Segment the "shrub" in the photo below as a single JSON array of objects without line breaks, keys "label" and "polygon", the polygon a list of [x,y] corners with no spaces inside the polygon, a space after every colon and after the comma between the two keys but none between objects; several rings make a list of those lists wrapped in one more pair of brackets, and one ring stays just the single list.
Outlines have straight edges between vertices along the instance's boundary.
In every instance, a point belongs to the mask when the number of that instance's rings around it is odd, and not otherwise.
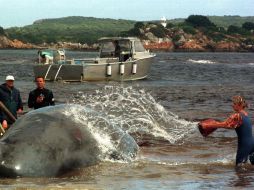
[{"label": "shrub", "polygon": [[157,25],[157,27],[151,28],[150,31],[151,32],[157,37],[160,38],[164,38],[166,35],[166,29],[161,25]]},{"label": "shrub", "polygon": [[194,27],[193,27],[189,25],[184,25],[186,26],[182,26],[182,28],[185,33],[195,35],[197,33]]},{"label": "shrub", "polygon": [[237,34],[246,35],[250,35],[250,32],[247,30],[241,27],[236,26],[232,25],[231,24],[228,28],[227,33],[230,34]]},{"label": "shrub", "polygon": [[134,26],[134,28],[135,28],[139,29],[144,27],[146,25],[142,22],[136,22]]},{"label": "shrub", "polygon": [[214,33],[210,33],[208,36],[215,42],[218,42],[224,40],[225,39],[225,35],[221,33],[216,33],[218,32]]},{"label": "shrub", "polygon": [[166,28],[169,29],[174,27],[174,24],[169,22],[168,24],[167,22]]},{"label": "shrub", "polygon": [[250,22],[244,22],[246,23],[242,24],[242,28],[248,30],[254,30],[254,23]]},{"label": "shrub", "polygon": [[178,42],[181,38],[181,36],[180,35],[176,35],[172,37],[172,41],[174,42]]},{"label": "shrub", "polygon": [[130,30],[125,32],[126,31],[124,31],[120,33],[122,37],[123,36],[127,36],[125,37],[129,36],[133,36],[140,37],[141,35],[140,29],[135,27],[131,29]]},{"label": "shrub", "polygon": [[189,24],[190,24],[194,27],[204,27],[215,26],[215,24],[210,21],[206,16],[198,15],[191,15],[184,21]]}]

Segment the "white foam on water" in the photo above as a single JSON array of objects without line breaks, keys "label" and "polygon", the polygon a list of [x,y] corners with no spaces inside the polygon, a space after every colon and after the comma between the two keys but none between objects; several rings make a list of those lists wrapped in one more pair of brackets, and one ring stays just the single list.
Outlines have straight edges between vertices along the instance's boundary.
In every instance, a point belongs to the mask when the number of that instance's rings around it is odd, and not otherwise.
[{"label": "white foam on water", "polygon": [[200,160],[184,161],[158,161],[160,160],[156,161],[152,161],[155,162],[156,164],[163,165],[172,166],[176,166],[193,165],[214,165],[212,164],[227,165],[234,164],[234,162],[233,158],[227,158],[226,156],[226,158],[211,160]]},{"label": "white foam on water", "polygon": [[210,60],[200,60],[188,59],[187,61],[189,62],[203,64],[215,64],[218,63]]}]

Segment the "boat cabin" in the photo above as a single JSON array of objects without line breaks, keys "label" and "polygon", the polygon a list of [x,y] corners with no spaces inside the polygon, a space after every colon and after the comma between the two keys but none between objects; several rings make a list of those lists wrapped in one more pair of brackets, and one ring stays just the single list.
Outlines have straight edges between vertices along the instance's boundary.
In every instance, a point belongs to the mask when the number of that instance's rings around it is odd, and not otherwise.
[{"label": "boat cabin", "polygon": [[132,37],[125,37],[127,38],[121,37],[115,37],[111,38],[107,37],[109,38],[103,38],[99,39],[100,48],[99,57],[102,58],[112,58],[116,60],[114,61],[121,62],[129,61],[141,58],[148,55],[150,53],[149,52],[145,50],[141,42],[138,38]]}]

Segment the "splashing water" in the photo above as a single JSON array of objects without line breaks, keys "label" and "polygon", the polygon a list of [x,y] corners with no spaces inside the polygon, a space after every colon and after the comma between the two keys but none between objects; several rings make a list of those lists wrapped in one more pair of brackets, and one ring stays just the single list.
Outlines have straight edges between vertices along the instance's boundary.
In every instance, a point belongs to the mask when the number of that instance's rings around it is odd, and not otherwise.
[{"label": "splashing water", "polygon": [[73,103],[81,105],[106,115],[111,124],[120,127],[120,128],[133,136],[139,144],[145,140],[148,141],[153,141],[157,140],[162,141],[167,141],[173,144],[179,143],[183,141],[184,137],[193,132],[196,131],[196,127],[197,123],[191,122],[178,118],[178,116],[166,110],[163,106],[156,102],[154,98],[148,93],[143,90],[132,87],[106,86],[103,89],[97,90],[93,93],[80,92],[74,96]]},{"label": "splashing water", "polygon": [[100,151],[100,156],[99,154],[101,160],[110,160],[113,156],[113,159],[119,159],[125,161],[131,160],[135,158],[138,147],[134,139],[127,133],[113,123],[112,124],[106,115],[97,112],[81,105],[70,104],[68,109],[64,110],[64,114],[70,117],[82,127],[88,128],[89,133],[93,136]]}]

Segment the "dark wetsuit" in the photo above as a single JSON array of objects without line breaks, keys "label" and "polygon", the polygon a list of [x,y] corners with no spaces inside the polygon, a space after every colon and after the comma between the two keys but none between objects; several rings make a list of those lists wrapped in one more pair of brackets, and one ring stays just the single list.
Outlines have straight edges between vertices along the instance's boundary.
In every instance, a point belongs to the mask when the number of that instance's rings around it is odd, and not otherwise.
[{"label": "dark wetsuit", "polygon": [[[53,94],[51,90],[45,88],[41,89],[38,89],[38,88],[34,90],[29,93],[28,103],[28,107],[31,108],[37,109],[40,108],[52,105],[55,105]],[[37,103],[36,101],[37,97],[40,97],[38,96],[43,96],[43,101],[41,103]]]},{"label": "dark wetsuit", "polygon": [[236,158],[236,165],[247,162],[248,157],[254,150],[254,140],[252,134],[252,127],[251,122],[249,117],[241,113],[242,120],[242,124],[238,127],[235,130],[237,134],[238,138],[238,146]]}]

